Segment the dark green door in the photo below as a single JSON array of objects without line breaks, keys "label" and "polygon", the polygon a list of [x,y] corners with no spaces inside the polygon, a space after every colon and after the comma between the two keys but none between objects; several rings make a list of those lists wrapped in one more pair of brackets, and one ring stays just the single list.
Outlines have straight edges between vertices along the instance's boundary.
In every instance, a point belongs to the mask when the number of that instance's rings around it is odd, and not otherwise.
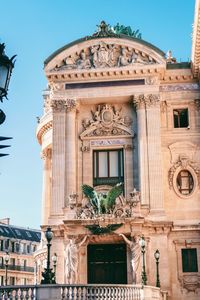
[{"label": "dark green door", "polygon": [[126,248],[126,244],[100,244],[98,245],[88,245],[88,283],[96,283],[102,284],[100,283],[109,284],[127,284],[127,265]]}]

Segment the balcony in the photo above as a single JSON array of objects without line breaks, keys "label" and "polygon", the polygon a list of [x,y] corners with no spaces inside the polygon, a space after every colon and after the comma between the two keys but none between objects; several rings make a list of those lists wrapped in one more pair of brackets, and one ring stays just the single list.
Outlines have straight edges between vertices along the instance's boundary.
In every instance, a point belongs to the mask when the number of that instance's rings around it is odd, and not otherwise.
[{"label": "balcony", "polygon": [[152,299],[157,300],[167,300],[167,292],[163,292],[158,288],[149,286],[127,285],[96,285],[92,284],[84,285],[47,285],[25,286],[18,286],[0,287],[0,300],[3,299],[12,300],[10,299],[43,300],[109,300],[107,299],[114,300],[148,300]]},{"label": "balcony", "polygon": [[[34,271],[34,267],[25,266],[15,265],[8,265],[8,270],[11,270],[25,272],[29,272],[33,273]],[[5,265],[2,265],[1,263],[0,268],[1,269],[5,269]]]}]

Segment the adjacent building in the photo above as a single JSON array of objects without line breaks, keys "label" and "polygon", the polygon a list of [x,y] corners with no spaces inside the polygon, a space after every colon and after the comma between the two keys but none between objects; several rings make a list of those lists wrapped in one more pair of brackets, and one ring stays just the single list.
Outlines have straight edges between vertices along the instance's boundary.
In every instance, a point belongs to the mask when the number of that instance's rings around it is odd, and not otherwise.
[{"label": "adjacent building", "polygon": [[[142,267],[138,242],[142,235],[146,242],[146,259],[147,285],[156,285],[156,268],[154,254],[157,248],[160,252],[160,280],[162,289],[167,290],[171,299],[199,299],[200,291],[200,120],[199,56],[200,46],[199,1],[197,1],[194,25],[192,59],[191,63],[177,63],[170,51],[167,56],[155,46],[139,38],[114,32],[105,22],[101,22],[96,33],[71,43],[54,52],[45,62],[45,72],[48,82],[48,88],[44,92],[44,112],[37,127],[37,137],[42,149],[42,157],[44,161],[42,225],[43,231],[50,225],[54,233],[52,244],[52,251],[58,254],[57,283],[140,283]],[[116,191],[122,182],[123,186],[121,196]],[[113,203],[109,206],[105,199],[111,199]],[[84,191],[83,185],[88,185]]]},{"label": "adjacent building", "polygon": [[41,237],[41,231],[28,228],[23,228],[18,226],[14,226],[9,224],[9,219],[0,220],[0,285],[5,285],[6,267],[5,257],[6,253],[9,253],[8,269],[7,274],[7,285],[17,285],[34,284],[35,282],[34,272],[36,272],[33,254],[38,248]]}]

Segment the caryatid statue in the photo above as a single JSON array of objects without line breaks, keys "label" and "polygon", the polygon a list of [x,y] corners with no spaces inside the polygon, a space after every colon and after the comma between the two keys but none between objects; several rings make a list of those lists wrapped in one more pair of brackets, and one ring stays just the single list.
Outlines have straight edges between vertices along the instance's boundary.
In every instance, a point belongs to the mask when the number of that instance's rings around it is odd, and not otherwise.
[{"label": "caryatid statue", "polygon": [[79,255],[79,251],[80,247],[84,244],[88,236],[85,236],[78,244],[76,241],[77,239],[75,238],[69,239],[69,241],[65,249],[65,263],[66,279],[66,283],[69,284],[76,284],[78,279],[78,271]]},{"label": "caryatid statue", "polygon": [[133,280],[133,284],[136,284],[136,273],[139,265],[141,253],[141,251],[139,243],[139,237],[133,237],[133,240],[129,240],[124,234],[119,234],[119,236],[121,236],[129,247],[131,251],[131,264]]}]

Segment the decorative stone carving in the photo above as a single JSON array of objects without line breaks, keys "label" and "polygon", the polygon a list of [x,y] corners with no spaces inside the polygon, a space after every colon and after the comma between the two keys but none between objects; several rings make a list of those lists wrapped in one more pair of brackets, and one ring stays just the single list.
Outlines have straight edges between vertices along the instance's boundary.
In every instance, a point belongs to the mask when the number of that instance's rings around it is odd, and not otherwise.
[{"label": "decorative stone carving", "polygon": [[173,57],[172,52],[173,51],[169,50],[166,55],[167,59],[167,63],[176,63],[176,59],[177,58]]},{"label": "decorative stone carving", "polygon": [[47,159],[51,159],[52,157],[52,149],[50,148],[46,148],[48,149],[44,149],[41,153],[41,158],[45,160]]},{"label": "decorative stone carving", "polygon": [[194,171],[197,176],[198,180],[198,184],[200,187],[200,178],[199,173],[200,175],[200,170],[197,166],[195,162],[191,161],[189,157],[187,155],[181,154],[178,161],[176,161],[170,169],[168,175],[169,184],[170,190],[173,186],[173,182],[174,176],[178,168],[186,169],[190,168]]},{"label": "decorative stone carving", "polygon": [[194,102],[198,111],[200,111],[200,99],[195,99]]},{"label": "decorative stone carving", "polygon": [[159,105],[160,101],[160,95],[158,94],[150,94],[146,96],[145,99],[146,108],[150,108],[150,107]]},{"label": "decorative stone carving", "polygon": [[77,101],[74,99],[65,99],[61,100],[51,100],[51,106],[53,110],[54,111],[59,112],[70,111],[74,109],[76,109],[77,105]]},{"label": "decorative stone carving", "polygon": [[160,91],[164,92],[179,91],[195,90],[199,90],[199,84],[195,83],[187,83],[183,84],[175,84],[175,85],[173,84],[160,86]]},{"label": "decorative stone carving", "polygon": [[[66,70],[81,69],[103,68],[112,67],[122,67],[130,65],[141,66],[139,65],[157,64],[156,60],[151,57],[143,52],[133,48],[118,44],[109,44],[101,41],[85,49],[81,49],[81,51],[70,55],[63,59],[52,71]],[[62,86],[55,84],[52,85],[53,90],[57,90],[62,88]]]},{"label": "decorative stone carving", "polygon": [[88,145],[85,145],[81,146],[81,151],[84,152],[89,152],[90,150],[90,146]]},{"label": "decorative stone carving", "polygon": [[168,101],[161,101],[160,104],[160,109],[162,113],[165,113],[167,111],[167,107],[170,105],[166,102]]},{"label": "decorative stone carving", "polygon": [[67,205],[69,205],[72,210],[77,204],[78,194],[72,192],[72,194],[70,194],[67,198]]},{"label": "decorative stone carving", "polygon": [[159,81],[157,77],[147,77],[145,80],[145,84],[148,85],[155,85],[159,83]]},{"label": "decorative stone carving", "polygon": [[134,107],[138,110],[139,109],[150,108],[150,107],[159,105],[160,101],[160,95],[158,94],[150,94],[146,95],[144,94],[140,94],[138,95],[134,95],[133,98],[133,103]]},{"label": "decorative stone carving", "polygon": [[51,106],[51,101],[50,97],[45,97],[44,104],[44,111],[46,114],[49,110],[50,112]]},{"label": "decorative stone carving", "polygon": [[132,135],[131,124],[132,124],[132,120],[129,116],[122,117],[121,110],[116,110],[115,107],[107,104],[103,104],[105,105],[98,105],[96,112],[92,112],[92,119],[88,120],[89,119],[84,119],[82,123],[84,130],[80,136],[81,138],[87,136],[98,136],[119,135]]},{"label": "decorative stone carving", "polygon": [[136,109],[136,110],[145,108],[145,98],[144,94],[139,94],[141,95],[134,95],[133,98],[133,104]]},{"label": "decorative stone carving", "polygon": [[197,288],[200,288],[200,276],[197,275],[199,274],[191,274],[187,275],[183,275],[182,278],[182,287],[186,289],[189,292],[196,292]]}]

